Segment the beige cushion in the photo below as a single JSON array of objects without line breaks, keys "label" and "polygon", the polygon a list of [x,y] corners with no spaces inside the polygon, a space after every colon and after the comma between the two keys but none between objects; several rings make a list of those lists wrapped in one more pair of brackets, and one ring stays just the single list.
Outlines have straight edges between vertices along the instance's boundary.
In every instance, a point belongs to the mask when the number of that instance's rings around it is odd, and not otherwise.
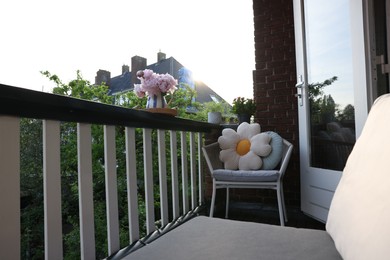
[{"label": "beige cushion", "polygon": [[358,139],[345,167],[342,177],[334,195],[329,214],[326,229],[333,239],[339,252],[344,259],[390,259],[390,253],[390,95],[385,95],[378,99],[372,108],[361,135]]},{"label": "beige cushion", "polygon": [[301,229],[256,223],[235,221],[224,219],[199,216],[181,225],[127,256],[120,259],[127,260],[225,260],[342,260],[335,247],[331,237],[324,231],[320,230]]}]

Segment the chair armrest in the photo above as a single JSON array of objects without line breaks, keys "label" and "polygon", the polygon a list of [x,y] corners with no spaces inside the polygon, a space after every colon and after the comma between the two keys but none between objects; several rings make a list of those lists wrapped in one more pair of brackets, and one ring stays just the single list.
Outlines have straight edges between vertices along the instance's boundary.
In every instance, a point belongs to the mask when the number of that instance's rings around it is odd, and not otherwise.
[{"label": "chair armrest", "polygon": [[222,169],[223,167],[223,163],[220,161],[219,156],[221,150],[218,142],[216,142],[211,144],[210,144],[203,147],[202,148],[203,153],[207,164],[211,174],[213,174],[213,171],[217,169]]},{"label": "chair armrest", "polygon": [[280,169],[279,171],[281,175],[281,179],[283,177],[286,170],[292,153],[293,147],[293,145],[289,142],[287,140],[283,139],[283,154]]}]

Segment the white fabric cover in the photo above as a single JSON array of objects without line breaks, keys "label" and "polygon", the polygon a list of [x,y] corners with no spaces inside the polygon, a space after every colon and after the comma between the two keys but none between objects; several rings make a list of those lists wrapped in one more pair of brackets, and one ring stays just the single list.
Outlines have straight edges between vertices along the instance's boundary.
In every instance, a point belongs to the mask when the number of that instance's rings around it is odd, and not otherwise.
[{"label": "white fabric cover", "polygon": [[125,257],[120,259],[127,260],[331,260],[342,260],[334,246],[334,244],[328,233],[322,230],[299,229],[290,227],[283,227],[258,223],[244,222],[200,216],[189,221],[156,239],[156,240]]},{"label": "white fabric cover", "polygon": [[335,243],[336,247],[343,258],[356,260],[363,259],[390,259],[390,95],[386,95],[379,98],[371,110],[361,135],[358,139],[352,152],[349,157],[341,179],[334,196],[329,213],[326,228]]}]

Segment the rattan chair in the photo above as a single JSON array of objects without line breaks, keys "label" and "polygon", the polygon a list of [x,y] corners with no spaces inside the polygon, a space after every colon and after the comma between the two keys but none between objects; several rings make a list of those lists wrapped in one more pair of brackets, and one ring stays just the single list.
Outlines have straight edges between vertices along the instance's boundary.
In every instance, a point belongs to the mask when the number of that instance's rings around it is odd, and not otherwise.
[{"label": "rattan chair", "polygon": [[280,162],[277,168],[273,170],[255,170],[251,171],[241,170],[228,170],[224,169],[223,164],[218,157],[221,150],[218,142],[207,145],[202,148],[205,158],[213,180],[213,188],[210,212],[210,217],[213,217],[216,195],[216,190],[222,188],[226,188],[226,208],[225,217],[228,218],[229,200],[229,188],[242,188],[265,189],[272,189],[276,190],[277,194],[278,207],[281,226],[284,226],[285,220],[287,223],[287,215],[284,201],[283,186],[283,178],[292,153],[293,145],[287,141],[283,139],[283,154]]}]

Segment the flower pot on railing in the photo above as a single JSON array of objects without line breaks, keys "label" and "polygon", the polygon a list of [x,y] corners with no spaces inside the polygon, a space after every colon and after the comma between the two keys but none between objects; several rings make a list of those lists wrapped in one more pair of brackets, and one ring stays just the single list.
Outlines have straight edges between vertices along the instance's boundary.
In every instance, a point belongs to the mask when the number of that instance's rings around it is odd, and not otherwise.
[{"label": "flower pot on railing", "polygon": [[239,123],[245,122],[250,123],[250,120],[251,116],[255,114],[256,110],[256,105],[253,99],[241,97],[238,97],[233,100],[232,112],[236,114],[238,119]]},{"label": "flower pot on railing", "polygon": [[208,123],[219,124],[223,123],[222,122],[222,116],[221,112],[208,112]]},{"label": "flower pot on railing", "polygon": [[154,108],[166,108],[167,106],[166,99],[165,101],[165,96],[160,93],[155,93],[157,94],[149,95],[148,94],[146,106],[147,109]]},{"label": "flower pot on railing", "polygon": [[165,95],[169,93],[172,95],[177,88],[176,85],[178,84],[176,80],[169,74],[160,74],[154,73],[152,70],[146,69],[137,72],[137,77],[141,82],[141,84],[134,84],[134,91],[137,96],[141,98],[147,97],[146,110],[149,112],[167,114],[175,116],[177,115],[177,109],[170,109],[165,99]]},{"label": "flower pot on railing", "polygon": [[239,123],[240,124],[244,122],[250,123],[250,121],[251,115],[249,114],[237,114],[237,116]]}]

